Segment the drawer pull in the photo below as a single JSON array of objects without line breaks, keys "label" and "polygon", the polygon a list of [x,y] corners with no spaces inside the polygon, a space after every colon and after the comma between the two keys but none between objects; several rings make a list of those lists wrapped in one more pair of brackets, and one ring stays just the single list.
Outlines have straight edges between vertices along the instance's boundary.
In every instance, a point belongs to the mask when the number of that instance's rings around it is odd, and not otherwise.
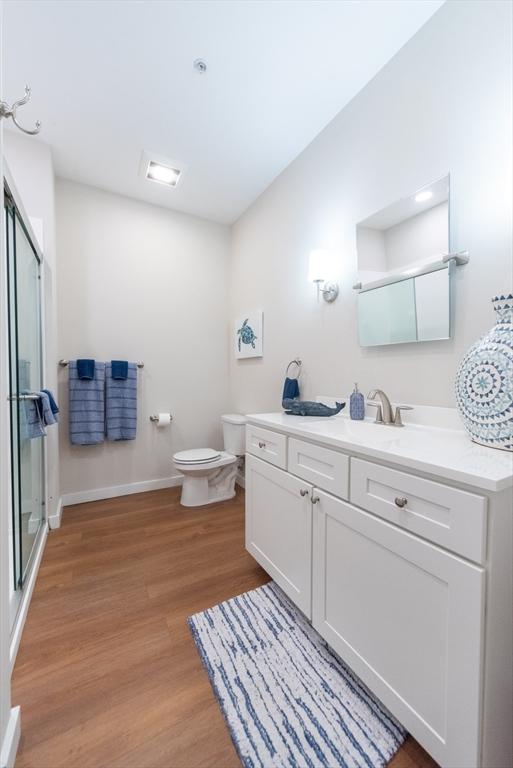
[{"label": "drawer pull", "polygon": [[407,498],[403,497],[397,497],[396,496],[395,501],[396,506],[400,508],[404,508],[407,504],[408,502]]},{"label": "drawer pull", "polygon": [[264,449],[266,447],[266,443],[261,441],[259,441],[258,446],[260,449]]},{"label": "drawer pull", "polygon": [[305,489],[300,489],[300,493],[301,497],[304,497],[308,495],[309,494],[309,490]]},{"label": "drawer pull", "polygon": [[312,496],[312,500],[311,498],[312,504],[315,504],[319,502],[320,501],[320,497],[316,496]]}]

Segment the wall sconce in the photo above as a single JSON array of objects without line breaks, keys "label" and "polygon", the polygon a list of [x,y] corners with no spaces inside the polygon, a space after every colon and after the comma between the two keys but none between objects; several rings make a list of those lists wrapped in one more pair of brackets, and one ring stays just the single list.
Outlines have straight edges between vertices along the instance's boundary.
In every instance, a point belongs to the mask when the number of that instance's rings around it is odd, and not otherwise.
[{"label": "wall sconce", "polygon": [[321,292],[326,302],[331,303],[337,298],[339,291],[338,283],[329,281],[329,278],[336,272],[334,255],[331,251],[320,249],[310,251],[309,262],[309,281],[317,284],[318,299]]}]

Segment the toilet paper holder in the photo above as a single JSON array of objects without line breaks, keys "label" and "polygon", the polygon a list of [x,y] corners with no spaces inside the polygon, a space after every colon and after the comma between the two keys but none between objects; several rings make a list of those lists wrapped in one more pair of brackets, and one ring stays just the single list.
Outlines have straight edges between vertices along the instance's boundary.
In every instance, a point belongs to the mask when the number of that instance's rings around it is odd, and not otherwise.
[{"label": "toilet paper holder", "polygon": [[[153,422],[158,422],[159,420],[159,415],[157,414],[153,414],[148,418]],[[170,415],[170,421],[174,420],[173,419],[173,417],[171,413]]]}]

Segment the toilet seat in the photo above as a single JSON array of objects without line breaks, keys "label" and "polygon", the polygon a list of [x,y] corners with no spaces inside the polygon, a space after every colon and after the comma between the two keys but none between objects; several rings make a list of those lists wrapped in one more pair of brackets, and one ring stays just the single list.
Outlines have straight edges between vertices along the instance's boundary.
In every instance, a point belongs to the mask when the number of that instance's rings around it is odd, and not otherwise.
[{"label": "toilet seat", "polygon": [[216,469],[237,462],[237,457],[227,452],[223,451],[218,454],[217,458],[201,461],[180,461],[173,457],[173,462],[175,466],[180,472],[184,472],[192,474],[203,474]]},{"label": "toilet seat", "polygon": [[173,457],[174,462],[178,464],[203,464],[212,462],[220,458],[221,452],[208,448],[202,448],[200,449],[194,449],[177,452]]}]

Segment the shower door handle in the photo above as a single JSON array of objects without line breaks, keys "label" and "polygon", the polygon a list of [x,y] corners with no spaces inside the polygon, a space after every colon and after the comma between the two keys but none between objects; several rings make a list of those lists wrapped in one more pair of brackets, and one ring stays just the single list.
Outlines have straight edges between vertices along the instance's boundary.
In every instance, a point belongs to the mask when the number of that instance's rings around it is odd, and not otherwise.
[{"label": "shower door handle", "polygon": [[27,394],[9,395],[6,399],[10,401],[21,400],[39,400],[40,398],[39,394],[31,393]]}]

